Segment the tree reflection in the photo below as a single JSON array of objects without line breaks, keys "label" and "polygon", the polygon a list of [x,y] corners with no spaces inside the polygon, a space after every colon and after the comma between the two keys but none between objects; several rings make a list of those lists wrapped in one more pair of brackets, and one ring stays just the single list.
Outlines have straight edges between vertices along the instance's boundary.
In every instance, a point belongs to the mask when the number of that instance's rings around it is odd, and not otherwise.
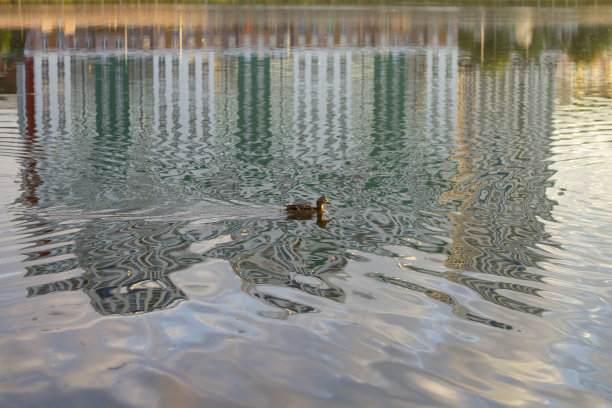
[{"label": "tree reflection", "polygon": [[481,65],[486,69],[501,69],[515,57],[522,59],[537,59],[545,51],[561,50],[569,56],[571,60],[577,63],[590,63],[612,48],[612,33],[607,25],[584,26],[580,25],[573,29],[561,29],[554,25],[539,25],[533,27],[527,44],[520,42],[517,37],[517,30],[515,26],[505,25],[488,25],[480,32],[477,27],[467,28],[459,28],[458,33],[458,45],[460,50],[468,54],[472,63]]}]

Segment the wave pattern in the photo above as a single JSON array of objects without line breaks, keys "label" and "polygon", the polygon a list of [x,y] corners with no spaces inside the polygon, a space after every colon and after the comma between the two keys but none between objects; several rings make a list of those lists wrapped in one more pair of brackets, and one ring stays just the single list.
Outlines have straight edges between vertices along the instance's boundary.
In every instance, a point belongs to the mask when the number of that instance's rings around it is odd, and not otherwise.
[{"label": "wave pattern", "polygon": [[[172,273],[185,267],[177,262],[176,252],[184,252],[188,246],[176,231],[182,227],[182,223],[149,223],[141,220],[131,221],[112,221],[101,219],[66,228],[56,222],[36,218],[37,224],[44,227],[45,239],[33,241],[34,245],[25,255],[26,277],[66,273],[79,274],[62,280],[29,287],[28,297],[78,289],[88,295],[95,310],[102,314],[128,314],[148,312],[168,307],[187,297],[182,290],[176,287],[168,277]],[[36,216],[24,216],[30,224]]]},{"label": "wave pattern", "polygon": [[[551,10],[470,8],[356,7],[273,8],[245,6],[237,19],[236,8],[159,5],[145,22],[140,5],[126,13],[138,21],[131,27],[123,15],[113,26],[71,27],[69,15],[100,21],[66,5],[64,18],[45,17],[40,29],[26,6],[24,29],[1,34],[10,50],[19,39],[24,48],[14,68],[0,72],[0,88],[13,73],[17,95],[0,96],[0,241],[0,302],[3,311],[0,329],[0,404],[32,406],[95,398],[108,406],[169,404],[162,397],[181,395],[184,405],[278,406],[288,399],[305,406],[501,406],[538,405],[605,406],[610,398],[610,264],[610,190],[605,176],[612,171],[609,31],[601,23],[606,13],[559,7],[552,13],[564,23],[550,24]],[[284,203],[312,201],[324,194],[334,203],[324,215],[296,221],[281,213]],[[588,37],[593,47],[567,55],[562,50]],[[125,8],[106,5],[98,10],[108,17]]]},{"label": "wave pattern", "polygon": [[[277,286],[342,303],[347,291],[330,279],[345,270],[355,251],[394,259],[402,256],[395,248],[412,248],[423,253],[446,253],[445,272],[401,267],[399,281],[369,274],[381,282],[411,282],[410,273],[425,272],[439,280],[458,282],[497,306],[541,316],[545,309],[498,294],[498,289],[537,297],[544,279],[536,267],[548,258],[538,247],[552,244],[541,220],[550,220],[554,202],[545,196],[553,171],[548,169],[550,127],[540,125],[549,122],[553,107],[546,95],[552,93],[555,55],[544,55],[539,62],[507,71],[498,77],[458,64],[458,53],[443,46],[434,53],[431,49],[385,54],[344,50],[297,50],[292,53],[240,54],[190,51],[179,54],[166,51],[125,59],[118,56],[53,57],[38,53],[27,60],[21,74],[32,81],[37,97],[23,105],[22,126],[38,149],[30,149],[24,161],[24,173],[21,203],[31,208],[20,217],[28,234],[40,234],[30,225],[50,225],[25,254],[27,276],[85,270],[80,276],[28,288],[29,297],[66,290],[84,290],[100,313],[140,313],[170,306],[187,297],[168,277],[192,263],[215,257],[229,261],[247,293],[289,313],[314,312],[318,308],[268,293],[264,287]],[[335,204],[331,222],[296,223],[279,216],[254,216],[248,205],[259,205],[263,214],[277,213],[282,202],[311,199],[326,193]],[[198,254],[189,252],[190,244],[230,236],[230,241]],[[461,275],[468,271],[538,284],[496,283]],[[193,216],[215,219],[202,231],[186,229]],[[180,218],[174,222],[142,220],[152,210]],[[76,218],[85,217],[83,223],[60,225],[53,217]],[[36,215],[33,205],[52,214],[51,219]],[[60,109],[43,109],[53,97]],[[484,316],[467,320],[494,322]],[[457,310],[455,301],[442,301]],[[218,218],[225,210],[230,219]],[[78,230],[63,235],[61,229]],[[511,328],[504,322],[493,326]]]}]

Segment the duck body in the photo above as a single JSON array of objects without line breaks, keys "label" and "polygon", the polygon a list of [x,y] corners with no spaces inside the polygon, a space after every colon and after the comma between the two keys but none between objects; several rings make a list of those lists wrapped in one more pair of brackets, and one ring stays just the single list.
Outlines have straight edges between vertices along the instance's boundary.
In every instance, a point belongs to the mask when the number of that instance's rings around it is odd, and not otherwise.
[{"label": "duck body", "polygon": [[285,211],[287,213],[291,216],[296,218],[309,217],[316,214],[321,214],[327,211],[323,207],[324,204],[330,204],[326,197],[320,197],[316,202],[316,207],[308,204],[293,204],[286,206]]}]

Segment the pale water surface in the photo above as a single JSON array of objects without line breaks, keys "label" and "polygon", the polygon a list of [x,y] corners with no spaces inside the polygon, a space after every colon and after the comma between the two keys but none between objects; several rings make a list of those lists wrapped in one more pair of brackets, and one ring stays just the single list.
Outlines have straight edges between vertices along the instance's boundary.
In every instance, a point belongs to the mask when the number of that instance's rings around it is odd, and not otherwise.
[{"label": "pale water surface", "polygon": [[[0,203],[0,406],[295,407],[519,406],[600,407],[612,405],[612,179],[612,8],[508,8],[188,6],[5,6],[0,14]],[[313,201],[323,194],[333,203],[323,218],[293,221],[280,212],[284,203]]]}]

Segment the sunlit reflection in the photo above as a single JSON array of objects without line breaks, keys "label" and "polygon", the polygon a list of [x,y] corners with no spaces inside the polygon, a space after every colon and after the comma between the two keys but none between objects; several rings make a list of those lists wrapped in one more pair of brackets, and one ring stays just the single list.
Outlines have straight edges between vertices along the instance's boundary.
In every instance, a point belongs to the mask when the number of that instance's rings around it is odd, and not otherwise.
[{"label": "sunlit reflection", "polygon": [[[99,365],[110,387],[145,378],[214,396],[211,405],[271,405],[286,400],[268,389],[285,390],[305,405],[375,406],[381,400],[397,405],[603,405],[606,330],[609,297],[610,195],[606,177],[610,172],[612,63],[609,7],[577,13],[573,7],[537,8],[366,6],[296,7],[237,5],[72,5],[31,7],[2,5],[0,28],[0,156],[0,175],[5,211],[0,219],[4,320],[0,351],[10,357],[9,384],[0,394],[28,387],[32,367],[41,367],[44,389],[59,390],[78,367]],[[335,204],[326,213],[288,214],[282,210],[292,202],[312,202],[324,194]],[[107,406],[148,404],[147,400],[112,401]],[[268,399],[252,400],[259,385]],[[160,375],[137,371],[143,364]]]}]

